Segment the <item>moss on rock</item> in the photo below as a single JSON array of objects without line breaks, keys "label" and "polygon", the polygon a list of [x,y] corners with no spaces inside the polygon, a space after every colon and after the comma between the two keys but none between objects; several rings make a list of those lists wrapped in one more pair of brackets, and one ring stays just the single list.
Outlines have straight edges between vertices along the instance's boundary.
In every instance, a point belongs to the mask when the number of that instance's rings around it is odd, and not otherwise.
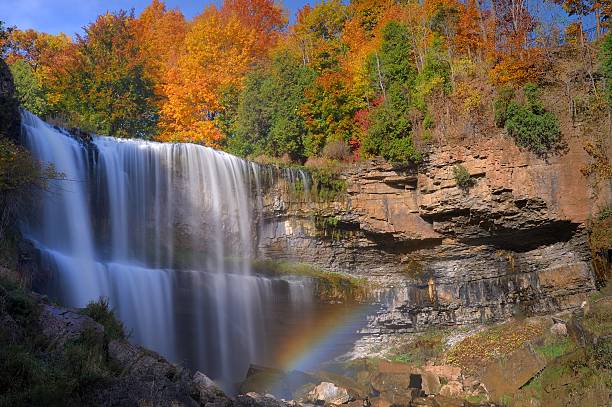
[{"label": "moss on rock", "polygon": [[268,260],[258,260],[253,262],[253,268],[256,273],[273,277],[294,276],[310,278],[314,284],[315,295],[320,299],[327,302],[333,301],[346,302],[361,302],[365,300],[367,296],[366,283],[365,279],[356,278],[347,274],[327,271],[310,264],[295,262]]}]

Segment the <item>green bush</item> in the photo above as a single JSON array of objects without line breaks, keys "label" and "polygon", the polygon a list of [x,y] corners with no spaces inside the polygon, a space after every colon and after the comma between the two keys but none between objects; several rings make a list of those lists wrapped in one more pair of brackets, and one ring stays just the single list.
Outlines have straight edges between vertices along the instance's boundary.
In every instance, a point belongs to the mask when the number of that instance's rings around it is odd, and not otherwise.
[{"label": "green bush", "polygon": [[59,347],[49,342],[41,333],[40,318],[40,306],[32,296],[16,283],[6,278],[0,278],[0,312],[9,316],[17,323],[18,342],[13,337],[0,330],[0,406],[77,406],[84,405],[83,401],[92,388],[99,387],[100,381],[119,374],[109,363],[105,349],[106,342],[101,341],[96,332],[86,331],[78,338]]},{"label": "green bush", "polygon": [[554,114],[546,110],[539,98],[537,85],[529,84],[524,86],[525,103],[519,103],[513,100],[508,103],[506,109],[502,108],[508,99],[500,99],[496,111],[496,121],[503,122],[506,129],[519,146],[527,148],[537,154],[544,154],[553,148],[560,138],[560,129],[558,120]]},{"label": "green bush", "polygon": [[475,184],[475,180],[470,175],[467,169],[463,165],[459,164],[453,167],[453,172],[454,178],[458,186],[462,188],[469,188]]},{"label": "green bush", "polygon": [[317,168],[312,170],[311,173],[313,184],[313,189],[316,193],[318,198],[322,201],[331,201],[337,198],[346,192],[347,186],[345,179],[340,179],[334,169],[324,167],[322,168]]},{"label": "green bush", "polygon": [[412,140],[412,126],[406,112],[399,108],[391,101],[391,97],[371,112],[371,126],[370,126],[362,147],[364,153],[372,155],[378,155],[392,162],[404,162],[409,161],[418,162],[422,159],[422,155],[416,148]]},{"label": "green bush", "polygon": [[38,79],[35,75],[33,70],[28,63],[20,59],[10,65],[10,70],[13,76],[17,95],[22,107],[39,116],[45,116],[49,110],[47,98],[42,86]]},{"label": "green bush", "polygon": [[105,330],[105,333],[109,339],[125,339],[126,336],[123,323],[117,319],[112,308],[110,306],[107,298],[101,298],[97,301],[91,302],[81,312],[82,314],[90,317],[103,326]]},{"label": "green bush", "polygon": [[495,122],[496,126],[500,127],[504,127],[507,119],[507,114],[508,108],[510,104],[514,97],[514,90],[510,87],[504,87],[498,90],[498,94],[494,102],[495,118]]}]

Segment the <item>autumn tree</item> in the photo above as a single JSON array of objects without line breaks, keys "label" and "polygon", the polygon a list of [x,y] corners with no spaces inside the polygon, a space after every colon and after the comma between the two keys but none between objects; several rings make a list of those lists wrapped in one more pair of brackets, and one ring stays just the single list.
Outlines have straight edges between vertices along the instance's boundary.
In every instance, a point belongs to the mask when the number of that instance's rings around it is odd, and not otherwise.
[{"label": "autumn tree", "polygon": [[494,82],[501,85],[509,83],[520,85],[530,82],[537,82],[545,69],[545,60],[541,48],[529,43],[529,35],[536,26],[536,22],[528,9],[527,0],[494,0],[493,5],[496,24],[495,28],[496,50],[496,63],[491,72]]},{"label": "autumn tree", "polygon": [[[73,53],[73,45],[71,39],[64,34],[53,35],[30,30],[13,30],[7,41],[7,61],[12,65],[20,61],[27,63],[32,71],[26,74],[26,67],[22,64],[15,68],[21,74],[20,78],[24,79],[32,74],[30,79],[37,82],[36,87],[40,89],[39,108],[35,109],[40,113],[45,112],[45,115],[55,115],[65,109],[64,102],[65,93],[64,80],[67,72],[67,68],[71,66]],[[41,108],[42,99],[44,99],[45,107]],[[34,86],[34,81],[29,84]]]},{"label": "autumn tree", "polygon": [[[167,73],[169,69],[176,66],[182,45],[188,26],[181,12],[177,10],[167,10],[163,1],[153,0],[151,4],[145,8],[138,18],[134,20],[132,27],[146,74],[155,84],[155,92],[158,99],[163,97],[163,86],[167,77]],[[160,106],[163,101],[159,101]]]},{"label": "autumn tree", "polygon": [[476,0],[467,0],[463,10],[460,12],[457,27],[457,32],[453,39],[458,52],[465,54],[471,59],[477,57],[481,62],[484,58],[485,46],[483,32],[481,24],[481,17],[478,5]]},{"label": "autumn tree", "polygon": [[185,52],[178,61],[177,67],[170,70],[165,91],[168,101],[162,108],[162,140],[189,141],[218,146],[222,139],[222,133],[215,127],[214,120],[222,108],[219,98],[219,91],[226,87],[239,85],[254,59],[253,51],[256,40],[254,30],[243,25],[236,16],[224,17],[215,6],[210,6],[200,15],[195,20],[185,39]]},{"label": "autumn tree", "polygon": [[579,19],[581,44],[584,45],[585,40],[583,31],[584,31],[583,21],[585,17],[591,14],[595,14],[596,26],[596,37],[599,38],[601,36],[603,27],[607,27],[610,16],[612,12],[612,0],[547,0],[553,3],[560,5],[569,16],[577,16]]},{"label": "autumn tree", "polygon": [[286,27],[288,20],[285,11],[273,1],[269,0],[225,0],[221,9],[221,13],[226,16],[235,16],[244,25],[251,28],[255,31],[255,36],[254,53],[260,57],[265,55],[267,51],[275,45],[281,33]]},{"label": "autumn tree", "polygon": [[164,92],[168,100],[162,108],[162,129],[161,140],[190,141],[215,146],[220,146],[225,135],[221,132],[215,122],[224,108],[221,98],[221,93],[231,89],[241,90],[243,79],[254,63],[261,59],[265,53],[263,47],[273,43],[278,34],[277,30],[283,26],[283,17],[272,1],[250,2],[246,0],[227,2],[219,9],[213,6],[208,7],[201,15],[197,16],[185,38],[183,46],[184,52],[181,56],[176,67],[169,70]]}]

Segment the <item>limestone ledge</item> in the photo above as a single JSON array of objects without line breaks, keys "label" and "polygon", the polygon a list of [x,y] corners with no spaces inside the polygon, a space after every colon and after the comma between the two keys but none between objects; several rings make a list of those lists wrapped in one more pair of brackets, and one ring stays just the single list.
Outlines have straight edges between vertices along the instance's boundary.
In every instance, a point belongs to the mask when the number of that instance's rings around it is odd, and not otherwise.
[{"label": "limestone ledge", "polygon": [[[291,193],[284,180],[278,180],[264,197],[258,245],[258,257],[293,260],[312,263],[327,269],[365,277],[373,281],[384,308],[370,323],[371,333],[410,332],[432,326],[447,326],[498,321],[519,313],[534,314],[552,313],[578,307],[596,286],[585,230],[585,222],[602,201],[610,198],[610,190],[600,192],[598,200],[593,199],[589,184],[580,171],[587,158],[582,148],[569,146],[564,155],[544,160],[517,148],[510,139],[499,138],[482,140],[472,145],[435,148],[422,165],[399,168],[380,160],[368,161],[348,167],[341,175],[347,182],[347,193],[331,202],[320,202]],[[476,182],[470,189],[459,188],[454,179],[453,166],[462,164]],[[320,219],[334,218],[322,227]]]}]

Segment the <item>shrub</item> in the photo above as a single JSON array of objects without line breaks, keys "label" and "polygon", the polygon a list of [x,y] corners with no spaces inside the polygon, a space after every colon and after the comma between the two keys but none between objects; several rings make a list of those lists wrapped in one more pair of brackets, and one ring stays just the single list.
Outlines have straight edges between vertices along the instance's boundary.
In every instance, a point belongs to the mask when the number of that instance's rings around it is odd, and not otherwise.
[{"label": "shrub", "polygon": [[342,161],[348,161],[351,157],[351,150],[349,146],[345,142],[341,140],[331,141],[326,144],[323,150],[323,156],[328,159]]},{"label": "shrub", "polygon": [[513,100],[509,101],[510,93],[500,94],[496,103],[496,123],[499,125],[503,124],[508,132],[515,140],[518,146],[527,148],[537,154],[544,154],[551,149],[559,141],[560,135],[560,129],[558,120],[554,114],[546,110],[539,98],[537,85],[528,84],[524,86],[525,103],[519,103]]},{"label": "shrub", "polygon": [[103,326],[105,330],[105,333],[109,339],[124,339],[126,335],[125,334],[123,323],[117,319],[112,308],[110,306],[107,298],[101,298],[97,301],[91,302],[82,310],[82,314],[90,317]]},{"label": "shrub", "polygon": [[453,167],[453,172],[454,178],[458,186],[462,188],[469,188],[475,184],[475,180],[470,175],[467,169],[463,165],[459,164]]},{"label": "shrub", "polygon": [[318,169],[312,172],[313,186],[314,191],[316,191],[319,199],[323,201],[330,201],[335,199],[346,192],[347,187],[345,179],[340,179],[337,174],[327,169]]},{"label": "shrub", "polygon": [[514,90],[510,87],[503,87],[498,90],[498,94],[494,102],[495,118],[495,122],[496,126],[500,127],[504,127],[507,119],[507,114],[508,108],[510,104],[514,97]]},{"label": "shrub", "polygon": [[28,151],[0,135],[0,239],[3,239],[6,230],[12,226],[19,213],[33,200],[36,191],[45,189],[49,180],[64,178],[63,174],[56,172],[54,165],[45,165],[34,159]]},{"label": "shrub", "polygon": [[347,186],[346,181],[340,177],[342,166],[336,161],[332,161],[319,157],[308,159],[305,165],[310,171],[312,182],[311,192],[316,195],[315,197],[322,201],[330,201],[335,199],[346,192]]}]

